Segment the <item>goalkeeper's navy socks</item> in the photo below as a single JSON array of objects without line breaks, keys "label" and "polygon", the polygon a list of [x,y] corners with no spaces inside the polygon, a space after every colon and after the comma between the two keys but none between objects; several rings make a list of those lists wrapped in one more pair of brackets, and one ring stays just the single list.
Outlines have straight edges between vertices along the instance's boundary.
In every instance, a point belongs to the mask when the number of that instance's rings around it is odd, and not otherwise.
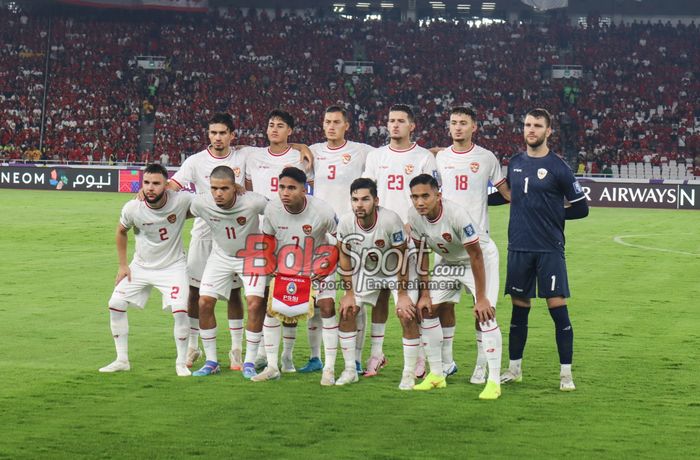
[{"label": "goalkeeper's navy socks", "polygon": [[567,305],[564,305],[560,307],[550,308],[549,312],[555,324],[555,334],[560,360],[560,364],[572,364],[573,348],[573,329],[569,318]]},{"label": "goalkeeper's navy socks", "polygon": [[509,356],[511,361],[520,360],[522,359],[524,350],[526,344],[528,332],[528,316],[531,308],[527,307],[521,307],[513,305],[509,336]]}]

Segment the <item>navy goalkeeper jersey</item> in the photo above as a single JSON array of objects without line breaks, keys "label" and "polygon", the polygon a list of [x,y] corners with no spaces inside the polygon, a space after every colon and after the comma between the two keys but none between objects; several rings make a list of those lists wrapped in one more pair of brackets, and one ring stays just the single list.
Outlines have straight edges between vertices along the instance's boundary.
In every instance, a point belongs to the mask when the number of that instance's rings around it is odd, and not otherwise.
[{"label": "navy goalkeeper jersey", "polygon": [[507,174],[511,190],[510,217],[508,231],[509,240],[508,249],[514,251],[545,252],[563,252],[565,244],[564,229],[565,223],[564,198],[573,203],[586,197],[568,165],[559,157],[551,151],[542,158],[529,157],[526,152],[515,155],[510,161]]}]

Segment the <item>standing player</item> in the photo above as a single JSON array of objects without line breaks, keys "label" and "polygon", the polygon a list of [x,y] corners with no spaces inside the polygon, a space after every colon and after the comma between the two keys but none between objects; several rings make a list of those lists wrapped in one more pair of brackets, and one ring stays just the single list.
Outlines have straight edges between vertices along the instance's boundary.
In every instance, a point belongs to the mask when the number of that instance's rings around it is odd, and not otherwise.
[{"label": "standing player", "polygon": [[[171,309],[174,320],[174,334],[177,351],[176,372],[178,376],[190,376],[186,363],[188,327],[187,312],[188,282],[182,239],[182,230],[191,204],[191,195],[166,190],[168,172],[161,164],[152,164],[145,167],[142,186],[144,201],[132,200],[123,207],[116,233],[116,243],[119,262],[119,268],[113,293],[108,303],[110,314],[110,323],[117,353],[116,360],[98,371],[107,373],[131,370],[128,355],[128,326],[127,306],[143,308],[148,300],[152,286],[161,292],[163,309]],[[128,230],[134,228],[136,245],[132,263],[127,265]]]},{"label": "standing player", "polygon": [[[493,307],[497,304],[499,292],[499,254],[495,243],[490,237],[487,205],[490,183],[496,188],[506,200],[510,197],[509,187],[502,173],[499,161],[492,152],[472,143],[472,136],[477,128],[476,114],[472,109],[465,107],[456,107],[451,110],[449,125],[449,131],[453,142],[452,146],[437,153],[436,158],[439,173],[442,180],[442,197],[462,206],[475,221],[476,226],[480,229],[479,239],[484,258],[486,273],[486,296]],[[456,321],[453,303],[449,305],[440,312],[440,319],[443,331],[443,362],[446,376],[456,373],[457,367],[453,359],[452,346]],[[481,329],[476,321],[477,362],[469,382],[482,385],[486,380],[487,361],[483,346]]]},{"label": "standing player", "polygon": [[[336,384],[341,385],[357,381],[356,369],[348,365],[355,351],[356,322],[355,317],[359,310],[375,306],[380,293],[389,290],[393,294],[397,312],[403,329],[404,368],[399,388],[403,390],[413,390],[415,369],[420,343],[420,337],[415,305],[418,299],[417,280],[408,278],[408,269],[404,262],[406,256],[407,240],[403,222],[396,213],[379,205],[376,184],[371,179],[359,178],[350,185],[350,193],[353,212],[342,216],[338,225],[338,236],[339,262],[345,293],[341,300],[340,312],[341,316],[339,338],[346,364],[346,368]],[[406,283],[415,283],[411,287]]]},{"label": "standing player", "polygon": [[[217,113],[208,122],[208,133],[210,144],[206,149],[186,159],[168,184],[170,189],[179,190],[186,184],[194,184],[197,194],[210,194],[210,174],[214,168],[223,165],[230,167],[233,171],[238,184],[243,185],[245,170],[245,154],[230,147],[235,137],[233,120],[230,114]],[[190,331],[187,364],[189,368],[201,355],[198,344],[200,328],[199,323],[199,289],[206,262],[212,250],[212,240],[210,228],[201,218],[196,218],[193,226],[187,259],[190,289],[188,304],[188,312],[190,320]],[[240,293],[242,281],[236,276],[232,285],[232,291],[228,298],[228,309],[229,327],[232,341],[229,353],[231,370],[240,370],[242,365],[243,311]]]},{"label": "standing player", "polygon": [[[412,109],[408,105],[398,104],[390,108],[387,126],[391,143],[371,152],[368,156],[363,176],[374,180],[377,184],[379,200],[383,206],[397,213],[405,224],[411,204],[409,185],[410,181],[419,174],[426,173],[438,177],[437,166],[434,156],[430,152],[411,141],[411,136],[416,126]],[[381,350],[388,311],[388,305],[380,299],[377,306],[372,312],[372,352],[367,365],[367,372],[376,373],[384,363],[384,356]],[[424,357],[420,356],[416,369],[416,376],[422,377],[425,371]],[[408,264],[415,266],[415,259]],[[409,240],[409,246],[413,243]]]},{"label": "standing player", "polygon": [[[313,271],[314,262],[308,255],[314,255],[329,244],[328,234],[334,235],[336,231],[336,217],[329,205],[318,198],[306,195],[305,185],[307,179],[305,173],[298,168],[288,167],[279,175],[279,198],[270,202],[265,210],[262,228],[265,235],[274,238],[277,257],[277,272],[285,274],[310,276],[317,286],[316,302],[321,311],[323,330],[322,334],[325,353],[325,363],[320,384],[326,386],[335,384],[334,369],[338,343],[338,323],[334,310],[335,288],[335,277],[334,272],[329,276],[321,276]],[[267,314],[263,327],[267,364],[266,369],[251,380],[256,381],[279,379],[278,356],[279,343],[281,338],[279,319]],[[280,254],[288,254],[297,253],[302,260],[295,260],[290,269],[289,260]],[[355,366],[354,359],[350,365]]]},{"label": "standing player", "polygon": [[214,312],[216,303],[219,298],[228,300],[234,279],[240,276],[245,288],[248,311],[246,356],[243,366],[243,376],[249,379],[255,375],[254,362],[261,336],[265,310],[263,300],[265,292],[265,277],[258,274],[244,273],[244,260],[236,254],[247,246],[248,237],[259,232],[259,215],[263,213],[268,200],[260,194],[250,192],[237,197],[235,172],[227,166],[218,166],[210,174],[210,194],[196,196],[191,206],[191,214],[204,220],[210,228],[214,244],[201,280],[199,306],[201,335],[207,360],[201,369],[193,373],[194,376],[205,376],[220,372],[216,348],[216,320]]},{"label": "standing player", "polygon": [[415,386],[414,390],[428,390],[446,386],[442,363],[442,333],[439,320],[439,311],[449,305],[451,309],[460,300],[462,286],[468,289],[475,298],[473,311],[482,333],[489,369],[488,381],[479,399],[497,399],[500,395],[500,373],[502,341],[501,333],[495,318],[495,310],[486,296],[486,274],[482,252],[479,243],[479,231],[477,225],[464,209],[455,203],[442,199],[437,181],[430,175],[422,174],[410,182],[411,196],[414,206],[409,215],[409,222],[416,245],[420,247],[427,244],[432,250],[441,255],[441,261],[434,266],[432,279],[428,280],[429,259],[427,254],[421,252],[420,269],[421,282],[429,284],[428,290],[422,286],[420,298],[417,305],[419,312],[424,313],[422,327],[424,344],[431,371],[423,382]]},{"label": "standing player", "polygon": [[[279,109],[274,109],[268,115],[267,137],[270,144],[268,148],[250,147],[245,148],[246,155],[245,184],[247,190],[252,190],[263,195],[269,200],[273,200],[278,197],[279,189],[279,175],[285,167],[292,166],[302,170],[306,169],[302,153],[290,145],[288,141],[294,127],[294,117],[289,113]],[[284,336],[282,360],[282,372],[295,372],[292,354],[296,338],[296,325],[285,325],[283,327]],[[264,367],[265,358],[262,349],[259,349],[259,354],[256,360],[256,367]],[[313,186],[313,176],[308,182]]]},{"label": "standing player", "polygon": [[[332,206],[338,217],[352,211],[347,195],[351,183],[363,173],[368,152],[374,148],[369,145],[346,140],[345,136],[350,127],[347,111],[342,107],[335,105],[327,108],[324,114],[323,125],[326,142],[314,144],[310,148],[314,157],[314,195],[321,198]],[[313,318],[308,321],[308,334],[311,351],[310,361],[298,372],[309,372],[319,370],[323,367],[320,358],[321,331],[320,316],[317,311]],[[358,373],[362,371],[360,362],[364,343],[366,320],[365,310],[361,309],[357,316],[356,367]]]},{"label": "standing player", "polygon": [[[566,163],[547,147],[547,140],[551,134],[551,117],[547,110],[539,108],[527,113],[524,123],[524,137],[527,147],[526,151],[515,156],[511,159],[508,169],[512,198],[510,213],[507,273],[505,293],[510,295],[513,304],[509,343],[510,364],[508,369],[501,377],[501,383],[522,381],[522,357],[527,338],[528,317],[536,283],[538,297],[546,299],[548,308],[555,325],[555,333],[560,362],[560,390],[565,391],[575,391],[571,370],[573,351],[573,330],[569,318],[566,298],[570,297],[565,260],[565,244],[564,229],[565,219],[576,219],[588,216],[588,205],[581,187]],[[571,207],[565,208],[565,199],[570,203]]]}]

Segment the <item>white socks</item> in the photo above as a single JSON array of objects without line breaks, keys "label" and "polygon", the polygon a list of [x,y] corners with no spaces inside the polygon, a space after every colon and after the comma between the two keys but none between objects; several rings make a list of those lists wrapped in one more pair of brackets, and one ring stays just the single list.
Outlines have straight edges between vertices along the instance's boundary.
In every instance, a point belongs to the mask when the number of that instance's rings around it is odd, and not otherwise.
[{"label": "white socks", "polygon": [[127,314],[125,310],[121,310],[110,307],[109,309],[110,313],[110,323],[112,334],[114,339],[117,356],[117,360],[127,362],[129,361],[128,354],[128,336],[129,328]]},{"label": "white socks", "polygon": [[188,317],[189,321],[190,328],[189,335],[189,348],[196,349],[198,348],[198,343],[200,334],[199,323],[199,318]]},{"label": "white socks", "polygon": [[366,312],[366,308],[361,306],[359,311],[356,317],[356,324],[357,332],[355,353],[355,357],[356,361],[362,361],[362,354],[364,346],[366,336],[367,316]]},{"label": "white socks", "polygon": [[322,322],[320,310],[319,308],[314,308],[314,316],[307,321],[307,331],[310,350],[310,358],[320,358],[321,354],[320,353],[322,338]]},{"label": "white socks", "polygon": [[247,363],[253,363],[258,353],[259,346],[262,338],[262,332],[253,332],[246,329],[246,350],[244,362]]},{"label": "white socks", "polygon": [[442,361],[445,366],[452,364],[454,360],[453,357],[453,340],[455,332],[455,326],[450,327],[442,327],[443,338],[441,352],[442,350]]},{"label": "white socks", "polygon": [[386,323],[372,323],[371,328],[371,356],[378,358],[382,356],[383,350],[383,344],[386,326]]},{"label": "white socks", "polygon": [[282,324],[282,335],[283,347],[282,356],[291,360],[293,356],[293,351],[296,339],[297,327],[292,327]]},{"label": "white socks", "polygon": [[402,340],[403,345],[404,365],[403,373],[410,373],[412,376],[415,372],[415,369],[418,356],[419,349],[422,347],[420,345],[421,339],[419,338],[412,339],[404,338]]},{"label": "white socks", "polygon": [[435,375],[439,376],[443,376],[442,357],[442,329],[440,323],[439,318],[431,318],[422,320],[421,327],[421,334],[426,357],[430,367],[430,372]]},{"label": "white socks", "polygon": [[208,361],[218,362],[217,352],[216,339],[217,328],[215,327],[211,329],[200,329],[200,334],[207,362]]},{"label": "white socks", "polygon": [[263,330],[266,358],[267,356],[268,367],[279,369],[278,360],[278,355],[281,336],[281,324],[279,320],[273,317],[266,316],[264,321]]},{"label": "white socks", "polygon": [[229,319],[228,321],[231,338],[231,349],[234,350],[234,349],[241,350],[242,348],[243,332],[243,319],[237,319],[233,320]]},{"label": "white socks", "polygon": [[487,366],[487,360],[483,345],[483,338],[482,334],[483,334],[480,330],[476,330],[476,335],[477,353],[476,366],[485,367]]},{"label": "white socks", "polygon": [[347,332],[339,331],[338,334],[340,344],[344,360],[345,368],[347,370],[356,370],[355,360],[356,344],[357,332]]},{"label": "white socks", "polygon": [[487,360],[489,373],[488,380],[500,384],[501,357],[502,355],[502,338],[500,329],[495,319],[485,322],[479,323],[482,333],[482,343]]},{"label": "white socks", "polygon": [[173,313],[174,325],[173,333],[177,352],[176,364],[185,365],[188,346],[189,330],[190,325],[186,311],[181,311]]},{"label": "white socks", "polygon": [[334,369],[338,344],[338,325],[337,318],[335,315],[329,318],[322,318],[322,322],[323,328],[322,335],[325,353],[324,368]]}]

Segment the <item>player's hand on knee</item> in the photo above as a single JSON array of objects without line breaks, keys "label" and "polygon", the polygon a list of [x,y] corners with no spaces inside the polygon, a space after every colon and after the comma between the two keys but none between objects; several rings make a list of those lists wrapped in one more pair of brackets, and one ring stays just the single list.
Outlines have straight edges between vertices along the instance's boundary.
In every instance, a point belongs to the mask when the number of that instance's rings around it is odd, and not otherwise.
[{"label": "player's hand on knee", "polygon": [[416,317],[416,308],[410,298],[407,294],[399,294],[398,299],[396,305],[396,311],[397,315],[400,319],[411,320]]},{"label": "player's hand on knee", "polygon": [[347,293],[341,298],[340,305],[340,313],[341,319],[348,319],[352,316],[353,318],[359,311],[359,306],[356,305],[356,301],[354,295]]},{"label": "player's hand on knee", "polygon": [[127,278],[130,283],[131,280],[131,271],[128,265],[123,267],[120,266],[115,280],[115,286],[125,278]]},{"label": "player's hand on knee", "polygon": [[418,316],[418,320],[422,322],[423,315],[428,314],[426,315],[432,316],[433,312],[433,305],[431,300],[429,294],[422,294],[419,299],[416,305],[416,311]]},{"label": "player's hand on knee", "polygon": [[483,299],[476,302],[473,309],[475,318],[480,322],[485,322],[491,320],[495,318],[495,309],[492,307],[487,299]]}]

